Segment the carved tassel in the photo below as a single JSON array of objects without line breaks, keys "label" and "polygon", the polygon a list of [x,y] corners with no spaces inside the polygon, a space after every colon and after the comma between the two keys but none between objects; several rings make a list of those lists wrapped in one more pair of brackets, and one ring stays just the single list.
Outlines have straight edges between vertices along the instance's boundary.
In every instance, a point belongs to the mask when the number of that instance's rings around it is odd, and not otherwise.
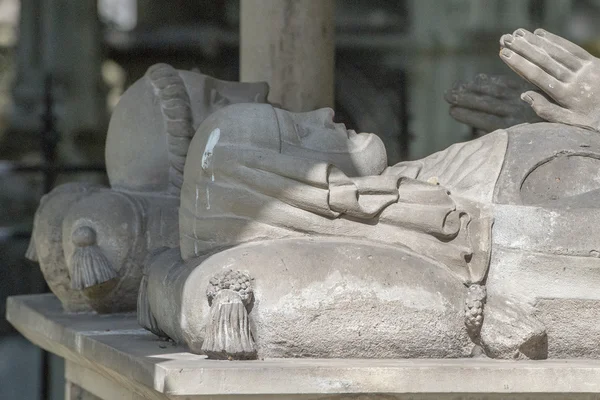
[{"label": "carved tassel", "polygon": [[232,290],[226,289],[218,292],[212,301],[210,312],[209,320],[206,326],[206,330],[205,339],[203,343],[202,350],[209,358],[218,359],[256,359],[257,355],[254,341],[251,334],[249,324],[248,313],[239,293]]},{"label": "carved tassel", "polygon": [[148,277],[144,274],[141,280],[137,303],[137,316],[138,324],[147,330],[160,337],[169,337],[158,326],[158,324],[150,308],[147,291],[148,281]]},{"label": "carved tassel", "polygon": [[72,272],[71,281],[71,288],[78,290],[82,290],[97,285],[101,284],[117,277],[117,273],[101,250],[96,244],[96,232],[90,227],[84,226],[76,229],[73,234],[72,239],[75,246],[75,250],[71,259]]},{"label": "carved tassel", "polygon": [[27,250],[26,249],[25,258],[27,259],[34,262],[39,262],[38,260],[35,242],[33,235],[30,239]]}]

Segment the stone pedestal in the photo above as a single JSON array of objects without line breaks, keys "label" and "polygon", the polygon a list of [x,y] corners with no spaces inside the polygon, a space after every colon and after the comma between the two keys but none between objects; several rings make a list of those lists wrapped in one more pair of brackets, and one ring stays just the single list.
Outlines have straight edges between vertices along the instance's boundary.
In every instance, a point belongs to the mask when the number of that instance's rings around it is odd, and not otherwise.
[{"label": "stone pedestal", "polygon": [[500,361],[483,359],[433,360],[395,360],[275,359],[252,361],[214,361],[186,352],[183,348],[161,340],[137,326],[135,314],[96,315],[92,314],[65,314],[58,301],[52,294],[11,297],[8,301],[7,318],[23,335],[37,345],[66,359],[65,374],[68,398],[110,399],[188,399],[254,399],[311,399],[421,399],[600,399],[600,361],[575,360],[533,361]]}]

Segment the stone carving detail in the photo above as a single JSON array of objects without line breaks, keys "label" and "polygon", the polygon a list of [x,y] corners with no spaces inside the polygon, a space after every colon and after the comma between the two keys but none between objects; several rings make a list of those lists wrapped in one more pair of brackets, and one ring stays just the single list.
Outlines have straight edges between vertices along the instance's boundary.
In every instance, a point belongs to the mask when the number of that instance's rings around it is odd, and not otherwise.
[{"label": "stone carving detail", "polygon": [[[423,159],[388,166],[385,149],[378,136],[353,131],[333,122],[332,109],[295,114],[265,103],[266,87],[259,84],[233,84],[159,64],[127,92],[112,119],[106,156],[111,188],[73,185],[56,189],[43,200],[35,220],[33,255],[37,255],[50,285],[68,309],[130,310],[136,301],[140,325],[158,335],[186,345],[191,352],[219,359],[251,359],[265,357],[404,358],[453,358],[474,356],[478,351],[491,358],[536,359],[597,355],[600,330],[591,315],[600,308],[597,280],[600,225],[598,175],[594,172],[600,149],[597,121],[585,88],[597,60],[567,42],[544,32],[535,35],[520,31],[503,40],[505,62],[557,101],[545,103],[529,92],[534,112],[549,122],[527,123],[495,131],[470,142],[459,143]],[[565,98],[578,83],[585,96],[576,104]],[[496,80],[498,92],[512,84]],[[560,90],[542,85],[560,80]],[[576,307],[585,298],[585,314]]]},{"label": "stone carving detail", "polygon": [[247,307],[249,307],[253,299],[252,280],[246,273],[239,271],[227,270],[216,275],[210,279],[206,293],[208,301],[211,306],[219,293],[224,290],[230,290],[236,293],[240,298],[243,304]]},{"label": "stone carving detail", "polygon": [[87,226],[81,226],[73,231],[72,239],[75,249],[72,256],[72,268],[71,287],[77,290],[81,290],[108,282],[117,277],[117,273],[112,266],[97,244],[97,235],[94,229]]},{"label": "stone carving detail", "polygon": [[256,349],[249,325],[248,309],[252,301],[253,297],[251,278],[246,274],[240,271],[227,270],[218,274],[211,279],[206,294],[211,307],[209,319],[206,326],[205,338],[201,349],[209,358],[224,359],[256,359]]},{"label": "stone carving detail", "polygon": [[194,72],[177,70],[166,64],[158,64],[149,68],[145,76],[130,87],[122,97],[111,118],[107,137],[106,164],[111,188],[74,184],[58,187],[45,197],[36,213],[33,236],[27,256],[39,262],[50,288],[61,300],[66,310],[110,312],[135,310],[144,261],[158,249],[177,247],[179,243],[178,218],[179,195],[187,150],[196,128],[211,113],[231,103],[241,102],[266,101],[268,86],[263,83],[247,83],[225,82]]},{"label": "stone carving detail", "polygon": [[[508,359],[562,357],[578,357],[581,345],[594,352],[593,340],[583,341],[575,330],[551,330],[547,327],[573,318],[572,302],[581,294],[600,303],[597,293],[585,289],[599,266],[595,243],[576,239],[573,228],[584,221],[588,230],[595,230],[598,213],[586,207],[599,199],[594,176],[578,176],[582,165],[593,165],[580,160],[562,161],[560,157],[600,158],[600,137],[595,133],[560,123],[520,124],[450,148],[423,159],[386,167],[385,153],[376,136],[356,133],[333,123],[331,109],[295,114],[267,105],[231,105],[207,117],[194,135],[186,158],[179,214],[180,248],[162,254],[147,266],[146,307],[161,332],[195,352],[217,358],[282,357],[469,357],[481,351],[487,357]],[[238,294],[226,288],[215,294],[216,279],[241,268],[254,277],[252,313]],[[531,195],[559,175],[566,181],[547,194]],[[214,299],[211,306],[202,300],[206,286]],[[568,272],[572,263],[582,264],[576,274]],[[228,349],[225,331],[236,335]],[[224,320],[236,329],[218,330]],[[244,348],[237,334],[249,339]],[[555,285],[558,276],[565,281]],[[236,318],[221,318],[234,313]]]},{"label": "stone carving detail", "polygon": [[600,98],[597,94],[597,78],[600,74],[600,60],[575,44],[542,29],[538,29],[531,33],[524,29],[518,29],[512,34],[503,35],[500,40],[501,49],[500,54],[502,60],[519,75],[539,88],[548,98],[536,91],[527,91],[520,96],[544,120],[572,125],[598,131],[600,130]]},{"label": "stone carving detail", "polygon": [[496,129],[503,129],[522,123],[533,123],[543,121],[556,122],[598,131],[600,127],[600,98],[597,94],[597,77],[600,73],[600,60],[575,44],[542,29],[537,29],[532,33],[524,29],[519,29],[511,34],[503,35],[500,40],[500,58],[525,81],[520,81],[504,76],[489,76],[482,73],[470,82],[457,82],[446,95],[446,100],[451,104],[450,113],[454,118],[485,132],[490,132]]},{"label": "stone carving detail", "polygon": [[478,341],[480,332],[484,316],[484,307],[487,296],[485,286],[477,284],[469,285],[465,301],[465,324],[469,335],[476,344]]}]

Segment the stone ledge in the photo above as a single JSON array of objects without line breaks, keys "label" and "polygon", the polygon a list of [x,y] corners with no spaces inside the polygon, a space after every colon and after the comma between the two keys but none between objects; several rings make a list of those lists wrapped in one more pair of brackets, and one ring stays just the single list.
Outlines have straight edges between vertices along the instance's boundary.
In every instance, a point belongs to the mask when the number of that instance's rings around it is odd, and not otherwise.
[{"label": "stone ledge", "polygon": [[93,314],[67,314],[62,311],[59,301],[51,294],[10,297],[7,304],[7,319],[26,337],[37,345],[120,384],[137,387],[136,392],[141,393],[149,391],[167,394],[169,398],[223,394],[234,395],[293,395],[300,394],[323,395],[360,393],[389,395],[450,393],[474,394],[495,393],[545,394],[575,393],[584,394],[600,393],[600,361],[589,360],[513,361],[478,359],[436,360],[353,360],[325,359],[271,359],[255,361],[214,361],[186,352],[183,348],[158,339],[138,326],[134,314],[97,315]]}]

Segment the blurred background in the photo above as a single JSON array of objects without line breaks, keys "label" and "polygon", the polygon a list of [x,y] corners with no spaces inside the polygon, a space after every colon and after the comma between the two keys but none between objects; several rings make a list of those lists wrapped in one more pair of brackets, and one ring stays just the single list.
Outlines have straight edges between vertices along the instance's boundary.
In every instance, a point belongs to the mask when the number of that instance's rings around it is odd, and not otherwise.
[{"label": "blurred background", "polygon": [[[75,180],[104,182],[104,139],[110,115],[122,92],[156,62],[166,62],[180,69],[195,69],[224,80],[239,80],[239,0],[0,0],[0,355],[0,399],[64,399],[63,361],[38,349],[17,334],[4,319],[6,296],[47,291],[38,266],[24,259],[35,210],[42,194],[58,184]],[[520,27],[530,30],[540,27],[568,38],[597,55],[600,51],[600,0],[336,0],[336,42],[335,94],[337,118],[356,130],[378,133],[390,148],[390,162],[419,158],[473,136],[471,129],[450,119],[443,94],[457,79],[472,79],[478,72],[511,74],[498,57],[498,38]]]}]

